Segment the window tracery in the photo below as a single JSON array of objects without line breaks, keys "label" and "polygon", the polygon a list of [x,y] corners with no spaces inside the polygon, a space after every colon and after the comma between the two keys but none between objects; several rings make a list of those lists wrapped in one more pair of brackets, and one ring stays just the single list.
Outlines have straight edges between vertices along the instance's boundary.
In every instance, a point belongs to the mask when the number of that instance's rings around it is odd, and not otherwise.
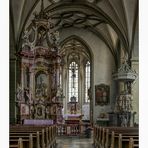
[{"label": "window tracery", "polygon": [[78,74],[79,70],[78,69],[78,64],[74,61],[73,60],[69,66],[69,101],[71,101],[71,98],[74,97],[76,98],[76,103],[78,100],[78,79],[79,81]]},{"label": "window tracery", "polygon": [[87,103],[91,101],[88,99],[90,99],[89,96],[90,82],[90,63],[88,60],[85,66],[85,94],[84,103]]}]

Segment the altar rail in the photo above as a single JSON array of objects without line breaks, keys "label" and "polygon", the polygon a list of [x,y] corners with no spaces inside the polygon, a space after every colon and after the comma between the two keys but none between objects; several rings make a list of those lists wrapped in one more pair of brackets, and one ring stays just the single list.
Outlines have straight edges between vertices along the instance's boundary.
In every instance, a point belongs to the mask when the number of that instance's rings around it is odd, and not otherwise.
[{"label": "altar rail", "polygon": [[57,136],[78,136],[83,135],[84,132],[89,125],[90,127],[90,124],[85,125],[87,124],[58,124],[57,127]]}]

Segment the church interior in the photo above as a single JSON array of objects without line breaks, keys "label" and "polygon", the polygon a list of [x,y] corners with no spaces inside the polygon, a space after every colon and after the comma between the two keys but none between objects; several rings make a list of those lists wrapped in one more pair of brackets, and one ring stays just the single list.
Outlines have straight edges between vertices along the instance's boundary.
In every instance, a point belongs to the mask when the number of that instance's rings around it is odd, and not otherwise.
[{"label": "church interior", "polygon": [[10,127],[9,138],[9,148],[77,148],[82,147],[89,148],[93,147],[98,148],[134,148],[139,147],[139,52],[139,1],[137,0],[18,0],[10,0],[10,38],[9,61],[10,69],[9,116]]}]

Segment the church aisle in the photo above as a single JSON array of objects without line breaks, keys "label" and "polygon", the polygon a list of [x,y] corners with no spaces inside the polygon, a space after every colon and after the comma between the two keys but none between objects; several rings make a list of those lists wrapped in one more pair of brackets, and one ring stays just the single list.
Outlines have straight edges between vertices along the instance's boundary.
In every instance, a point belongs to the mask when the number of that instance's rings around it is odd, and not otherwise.
[{"label": "church aisle", "polygon": [[57,147],[55,148],[93,148],[93,139],[91,138],[86,138],[72,137],[58,137],[56,141],[57,141]]}]

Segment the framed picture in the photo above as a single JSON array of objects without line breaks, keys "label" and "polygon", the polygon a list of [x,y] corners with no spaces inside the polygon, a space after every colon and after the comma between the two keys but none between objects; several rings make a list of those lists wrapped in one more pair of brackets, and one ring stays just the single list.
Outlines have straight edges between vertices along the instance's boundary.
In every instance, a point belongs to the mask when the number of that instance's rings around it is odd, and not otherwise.
[{"label": "framed picture", "polygon": [[40,104],[36,106],[36,114],[35,118],[38,119],[44,119],[45,117],[45,106]]},{"label": "framed picture", "polygon": [[110,97],[110,90],[109,86],[104,84],[99,84],[101,85],[96,85],[95,88],[95,105],[107,105],[109,103]]},{"label": "framed picture", "polygon": [[36,74],[35,81],[36,81],[35,86],[35,94],[37,98],[46,98],[47,96],[47,81],[48,83],[47,75],[43,72],[39,72]]},{"label": "framed picture", "polygon": [[29,115],[29,106],[25,104],[21,104],[21,115]]}]

